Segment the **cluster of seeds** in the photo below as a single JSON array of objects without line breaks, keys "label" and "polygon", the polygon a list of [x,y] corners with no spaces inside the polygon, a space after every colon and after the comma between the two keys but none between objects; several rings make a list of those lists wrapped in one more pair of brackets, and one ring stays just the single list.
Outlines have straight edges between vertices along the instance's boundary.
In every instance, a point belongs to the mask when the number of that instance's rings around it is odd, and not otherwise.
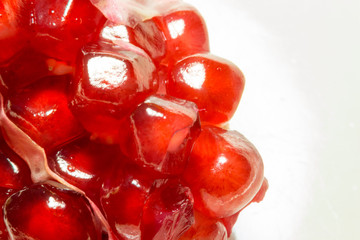
[{"label": "cluster of seeds", "polygon": [[257,150],[242,134],[224,127],[234,114],[241,98],[245,82],[242,72],[233,63],[210,53],[206,24],[198,11],[190,5],[179,0],[140,1],[134,0],[2,0],[0,4],[0,122],[1,130],[0,151],[0,239],[79,240],[178,240],[202,239],[223,240],[228,238],[239,214],[249,203],[262,201],[268,186],[264,173],[262,160]]}]

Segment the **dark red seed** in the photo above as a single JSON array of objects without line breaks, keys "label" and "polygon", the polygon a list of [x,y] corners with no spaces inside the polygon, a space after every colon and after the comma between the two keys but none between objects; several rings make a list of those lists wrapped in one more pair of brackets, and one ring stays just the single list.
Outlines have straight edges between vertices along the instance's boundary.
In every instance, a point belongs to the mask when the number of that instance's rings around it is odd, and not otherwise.
[{"label": "dark red seed", "polygon": [[69,80],[69,76],[61,76],[57,77],[48,77],[39,82],[37,82],[30,86],[10,95],[5,103],[5,110],[9,118],[21,129],[27,134],[39,145],[47,150],[50,150],[71,140],[83,134],[84,130],[80,124],[75,118],[68,107],[67,94],[66,88]]},{"label": "dark red seed", "polygon": [[169,68],[169,76],[166,88],[168,94],[175,97],[182,98],[197,104],[201,121],[213,124],[219,124],[227,122],[234,114],[240,101],[244,87],[245,81],[243,74],[236,65],[226,60],[210,54],[197,54],[186,58],[176,63],[175,66]]},{"label": "dark red seed", "polygon": [[229,131],[213,126],[207,125],[203,127],[200,135],[195,142],[188,164],[183,176],[186,182],[191,189],[194,195],[196,209],[206,215],[218,218],[223,218],[234,214],[239,211],[244,207],[252,200],[259,190],[263,181],[263,165],[261,157],[255,147],[242,135],[235,131]]},{"label": "dark red seed", "polygon": [[24,189],[14,194],[5,202],[4,208],[4,220],[10,230],[10,234],[16,239],[33,239],[46,240],[50,239],[57,240],[101,240],[101,229],[95,218],[87,200],[81,195],[73,191],[60,188],[60,183],[55,185],[45,184],[34,185]]},{"label": "dark red seed", "polygon": [[164,174],[181,174],[186,166],[190,152],[194,142],[198,135],[200,130],[200,124],[195,104],[183,100],[157,95],[149,98],[134,111],[130,117],[129,124],[130,128],[128,138],[124,138],[126,142],[123,148],[130,158],[140,165],[154,170]]},{"label": "dark red seed", "polygon": [[11,58],[27,44],[28,36],[26,32],[23,28],[21,22],[23,4],[23,0],[2,0],[0,3],[0,66],[7,62]]},{"label": "dark red seed", "polygon": [[155,67],[150,58],[143,52],[133,52],[121,47],[114,45],[104,43],[89,45],[83,48],[79,64],[76,71],[76,76],[71,86],[72,91],[71,102],[71,107],[73,112],[89,132],[104,139],[116,139],[121,125],[121,120],[135,109],[137,105],[144,101],[147,97],[156,92],[158,85],[158,81]]},{"label": "dark red seed", "polygon": [[85,192],[86,196],[99,205],[100,190],[105,178],[112,172],[113,166],[122,162],[124,157],[122,155],[118,146],[114,145],[106,145],[96,142],[90,141],[88,137],[84,137],[59,148],[48,154],[48,159],[47,159],[49,168],[56,174],[70,184]]},{"label": "dark red seed", "polygon": [[174,181],[170,180],[170,181],[159,187],[154,190],[146,201],[143,212],[141,224],[141,240],[167,240],[178,239],[183,233],[187,231],[194,222],[193,207],[193,199],[189,188],[184,186],[176,180]]},{"label": "dark red seed", "polygon": [[103,24],[105,23],[105,18],[99,10],[91,4],[90,0],[44,0],[40,1],[28,1],[25,8],[28,10],[28,30],[33,32],[34,36],[31,40],[31,46],[37,50],[42,52],[47,55],[57,59],[70,61],[73,62],[79,51],[84,44],[96,40]]},{"label": "dark red seed", "polygon": [[167,65],[171,62],[175,62],[189,55],[197,53],[208,52],[209,50],[209,44],[207,28],[205,22],[199,12],[194,8],[186,4],[181,4],[175,9],[171,7],[164,9],[160,16],[156,16],[139,24],[134,28],[135,40],[145,51],[147,51],[157,64]]},{"label": "dark red seed", "polygon": [[20,189],[24,187],[32,184],[30,169],[29,168],[23,159],[22,159],[14,152],[9,148],[3,139],[0,139],[0,187],[7,188],[16,189]]},{"label": "dark red seed", "polygon": [[104,211],[106,217],[112,229],[120,239],[140,239],[141,234],[140,225],[144,205],[146,200],[149,196],[150,190],[156,177],[156,176],[135,165],[129,164],[125,164],[119,168],[115,168],[115,170],[105,181],[101,190],[101,205]]}]

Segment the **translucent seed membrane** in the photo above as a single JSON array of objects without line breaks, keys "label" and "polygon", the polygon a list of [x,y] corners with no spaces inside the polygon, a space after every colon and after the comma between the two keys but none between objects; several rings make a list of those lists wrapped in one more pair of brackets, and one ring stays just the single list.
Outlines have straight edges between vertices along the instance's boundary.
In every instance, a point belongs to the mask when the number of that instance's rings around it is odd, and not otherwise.
[{"label": "translucent seed membrane", "polygon": [[165,174],[179,174],[183,171],[186,164],[194,141],[198,135],[200,128],[196,105],[190,102],[179,99],[157,95],[149,98],[134,111],[130,117],[129,122],[129,136],[130,144],[126,145],[129,158],[141,166],[150,168]]},{"label": "translucent seed membrane", "polygon": [[113,22],[123,24],[128,26],[133,27],[139,22],[149,19],[155,16],[161,16],[165,9],[177,9],[179,6],[185,4],[180,0],[159,0],[155,1],[151,0],[124,0],[120,1],[116,0],[90,0],[107,18],[109,20]]},{"label": "translucent seed membrane", "polygon": [[195,201],[195,208],[204,214],[217,218],[222,218],[227,217],[236,213],[245,207],[255,197],[263,182],[264,176],[262,159],[255,147],[243,136],[239,133],[235,131],[228,131],[214,126],[206,125],[202,127],[202,131],[195,143],[189,159],[189,162],[184,173],[184,179],[190,187],[194,195]]},{"label": "translucent seed membrane", "polygon": [[32,186],[24,189],[12,195],[4,204],[4,219],[10,234],[15,239],[68,239],[70,240],[81,239],[101,240],[100,224],[96,220],[89,203],[84,196],[74,191],[66,189],[58,183],[53,183],[49,182]]}]

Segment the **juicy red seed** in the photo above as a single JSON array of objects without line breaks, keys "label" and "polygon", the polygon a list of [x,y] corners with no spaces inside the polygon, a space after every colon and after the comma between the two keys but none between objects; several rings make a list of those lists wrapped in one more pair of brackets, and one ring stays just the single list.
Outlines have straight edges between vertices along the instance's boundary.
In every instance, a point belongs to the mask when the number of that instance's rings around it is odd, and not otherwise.
[{"label": "juicy red seed", "polygon": [[[15,191],[16,190],[12,189],[0,187],[0,206],[4,206],[3,205],[9,196],[11,196]],[[0,215],[0,239],[9,239],[8,230],[7,232],[6,226],[4,222],[3,213],[2,209],[1,208]]]},{"label": "juicy red seed", "polygon": [[90,141],[88,137],[84,137],[68,144],[48,154],[48,165],[51,170],[67,182],[85,192],[87,196],[94,202],[99,203],[99,197],[101,185],[103,184],[105,176],[111,173],[113,166],[119,162],[123,161],[123,158],[117,146],[113,145],[106,145]]},{"label": "juicy red seed", "polygon": [[189,159],[189,162],[183,176],[194,195],[195,201],[195,208],[201,212],[210,216],[221,218],[229,216],[236,213],[249,203],[259,190],[263,180],[263,165],[261,157],[255,147],[242,135],[235,131],[229,131],[213,126],[203,126],[202,131],[195,143]]},{"label": "juicy red seed", "polygon": [[141,166],[148,167],[164,174],[181,174],[183,171],[188,160],[189,155],[194,142],[199,133],[200,125],[196,107],[193,103],[182,100],[169,97],[159,96],[150,97],[134,111],[130,117],[130,131],[129,138],[126,138],[126,143],[124,151],[127,151],[131,159]]},{"label": "juicy red seed", "polygon": [[35,36],[31,39],[31,46],[51,57],[63,60],[73,61],[81,47],[88,42],[96,40],[100,30],[105,21],[105,18],[98,9],[93,6],[89,0],[44,0],[40,1],[29,1],[26,6],[28,13],[28,20],[29,30],[33,32]]},{"label": "juicy red seed", "polygon": [[5,109],[8,117],[21,129],[26,133],[37,143],[42,147],[48,150],[65,143],[72,139],[77,137],[82,134],[84,130],[79,123],[74,117],[68,107],[66,88],[68,80],[68,76],[61,76],[59,77],[52,77],[46,78],[11,95],[6,102]]},{"label": "juicy red seed", "polygon": [[214,124],[220,124],[228,121],[234,114],[241,98],[244,87],[245,81],[243,74],[234,64],[226,60],[210,54],[198,54],[186,58],[176,63],[174,67],[169,69],[169,80],[166,88],[169,95],[182,98],[196,103],[199,108],[200,117],[202,121]]},{"label": "juicy red seed", "polygon": [[105,213],[107,219],[110,225],[116,234],[121,239],[137,239],[141,236],[140,225],[141,218],[144,205],[154,181],[154,177],[144,170],[135,165],[126,164],[120,168],[116,169],[110,177],[105,181],[101,190],[101,205]]},{"label": "juicy red seed", "polygon": [[[21,38],[16,37],[19,35],[15,34],[17,35],[10,37],[6,39],[1,39],[0,37],[0,66],[7,64],[8,61],[17,53],[24,47],[26,46],[26,40]],[[19,33],[20,37],[23,33]],[[0,32],[2,31],[0,28]]]},{"label": "juicy red seed", "polygon": [[155,67],[149,57],[145,54],[132,52],[117,46],[103,43],[99,45],[89,45],[83,48],[80,60],[76,73],[76,78],[72,84],[72,89],[71,106],[74,113],[80,120],[87,130],[96,135],[106,135],[114,138],[118,130],[121,126],[121,119],[132,112],[138,105],[157,90],[158,82]]},{"label": "juicy red seed", "polygon": [[11,90],[20,88],[28,85],[42,78],[53,74],[49,68],[46,62],[48,57],[27,47],[20,52],[12,58],[10,62],[0,68],[0,74],[2,78],[2,84],[4,84],[6,88]]},{"label": "juicy red seed", "polygon": [[31,175],[30,170],[26,163],[14,152],[8,147],[4,140],[0,139],[0,144],[0,187],[15,189],[20,189],[24,187],[32,184]]},{"label": "juicy red seed", "polygon": [[199,212],[194,210],[195,222],[185,234],[181,236],[180,240],[225,240],[227,239],[227,235],[225,226],[217,219],[210,218],[207,216],[203,215]]},{"label": "juicy red seed", "polygon": [[88,202],[82,195],[73,191],[59,188],[60,184],[55,185],[45,184],[39,184],[24,189],[12,195],[6,202],[4,206],[4,219],[15,239],[31,239],[48,240],[46,239],[61,240],[66,239],[71,240],[92,239],[96,240],[101,239],[101,232],[100,227],[96,221]]},{"label": "juicy red seed", "polygon": [[26,45],[27,37],[28,37],[24,30],[21,26],[20,21],[21,10],[23,1],[21,0],[4,0],[0,2],[0,65],[6,62],[12,57]]},{"label": "juicy red seed", "polygon": [[168,65],[171,61],[175,62],[186,56],[198,53],[209,51],[209,45],[207,29],[205,22],[198,11],[186,4],[183,4],[176,9],[166,9],[162,14],[164,15],[154,17],[151,19],[138,24],[134,29],[135,39],[138,44],[146,50],[155,61],[157,63]]},{"label": "juicy red seed", "polygon": [[180,60],[182,57],[201,52],[209,52],[209,46],[208,35],[205,22],[201,16],[199,12],[195,10],[189,10],[177,11],[169,14],[164,17],[164,22],[166,27],[164,31],[166,35],[167,47],[168,54],[170,58]]},{"label": "juicy red seed", "polygon": [[141,228],[142,240],[166,240],[177,239],[194,223],[193,208],[193,198],[189,188],[184,186],[175,180],[171,180],[155,189],[150,195],[145,204],[142,217]]}]

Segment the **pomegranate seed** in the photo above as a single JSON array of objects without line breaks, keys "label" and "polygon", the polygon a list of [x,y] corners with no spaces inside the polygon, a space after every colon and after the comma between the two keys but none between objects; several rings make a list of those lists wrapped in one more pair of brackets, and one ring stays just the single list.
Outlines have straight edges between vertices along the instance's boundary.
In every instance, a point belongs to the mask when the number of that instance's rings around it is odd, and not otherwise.
[{"label": "pomegranate seed", "polygon": [[145,204],[142,217],[141,226],[142,240],[166,240],[177,239],[194,223],[193,208],[193,198],[189,188],[184,186],[176,180],[170,180],[153,191],[150,195]]},{"label": "pomegranate seed", "polygon": [[0,187],[7,188],[16,189],[20,189],[24,187],[32,184],[30,169],[24,161],[23,159],[22,159],[8,147],[4,140],[1,139],[0,142]]},{"label": "pomegranate seed", "polygon": [[66,88],[68,80],[68,76],[62,76],[58,77],[52,77],[46,78],[41,81],[10,95],[5,104],[5,110],[9,118],[21,129],[26,133],[37,143],[44,148],[48,150],[65,143],[72,139],[77,137],[82,134],[84,130],[79,123],[74,117],[68,107]]},{"label": "pomegranate seed", "polygon": [[195,143],[189,159],[189,162],[184,173],[184,178],[194,195],[195,201],[195,208],[201,212],[207,215],[219,218],[223,218],[234,214],[240,210],[249,203],[259,190],[263,180],[263,166],[261,157],[255,147],[242,135],[235,131],[229,131],[213,126],[203,126],[201,133]]},{"label": "pomegranate seed", "polygon": [[227,122],[234,114],[239,103],[244,87],[245,81],[242,72],[232,63],[226,60],[210,54],[198,54],[186,58],[178,62],[169,70],[170,74],[166,89],[169,95],[192,101],[198,105],[200,117],[202,121],[214,124],[219,124]]},{"label": "pomegranate seed", "polygon": [[5,63],[26,45],[28,36],[25,31],[22,27],[21,21],[23,0],[2,0],[0,3],[0,66]]},{"label": "pomegranate seed", "polygon": [[227,239],[227,235],[225,226],[219,221],[216,219],[210,218],[206,216],[203,215],[197,211],[194,211],[195,221],[195,222],[187,232],[184,235],[183,234],[179,240],[214,240],[225,240]]},{"label": "pomegranate seed", "polygon": [[105,181],[101,190],[101,203],[107,219],[110,225],[120,239],[140,239],[141,234],[140,225],[143,208],[146,200],[149,196],[150,190],[156,176],[151,174],[135,165],[130,164],[126,164],[117,168]]},{"label": "pomegranate seed", "polygon": [[2,77],[2,81],[6,89],[12,90],[21,88],[26,86],[37,81],[42,78],[47,76],[54,75],[54,68],[49,66],[47,63],[48,57],[30,48],[25,48],[16,55],[4,66],[0,67],[0,74]]},{"label": "pomegranate seed", "polygon": [[81,47],[88,42],[96,40],[102,26],[105,22],[105,18],[100,11],[96,8],[87,0],[44,0],[40,1],[28,1],[26,6],[28,13],[28,29],[34,33],[35,37],[31,39],[31,46],[35,49],[42,52],[51,57],[62,60],[73,61],[78,53]]},{"label": "pomegranate seed", "polygon": [[129,157],[141,166],[147,167],[164,174],[179,174],[183,172],[189,156],[194,141],[199,133],[200,125],[196,107],[193,103],[182,100],[169,97],[164,97],[159,95],[150,97],[134,111],[130,117],[130,131],[129,138],[125,138],[127,144],[125,146],[124,151],[128,153]]},{"label": "pomegranate seed", "polygon": [[103,184],[105,176],[110,173],[113,165],[122,161],[120,150],[117,146],[110,146],[90,141],[88,137],[84,137],[68,144],[48,154],[48,165],[51,170],[67,182],[85,192],[88,197],[99,205],[100,191],[101,185]]},{"label": "pomegranate seed", "polygon": [[50,239],[57,240],[61,240],[65,239],[74,240],[88,239],[97,240],[101,239],[101,230],[86,199],[80,194],[70,190],[62,189],[60,184],[53,185],[47,184],[38,184],[22,190],[12,195],[6,202],[4,206],[4,215],[5,223],[10,231],[10,234],[16,239],[33,239],[46,240]]},{"label": "pomegranate seed", "polygon": [[199,12],[194,8],[187,4],[183,4],[174,9],[172,5],[162,10],[161,16],[156,16],[151,19],[139,23],[134,29],[135,39],[137,43],[147,51],[156,63],[167,65],[172,61],[176,62],[186,56],[198,53],[209,51],[209,45],[207,28],[205,22]]},{"label": "pomegranate seed", "polygon": [[98,45],[89,45],[83,48],[79,65],[76,71],[76,77],[72,85],[71,107],[74,113],[88,131],[103,138],[117,138],[119,128],[121,127],[121,119],[132,112],[138,105],[157,90],[158,82],[154,66],[150,58],[144,53],[135,53],[113,45],[103,43]]}]

